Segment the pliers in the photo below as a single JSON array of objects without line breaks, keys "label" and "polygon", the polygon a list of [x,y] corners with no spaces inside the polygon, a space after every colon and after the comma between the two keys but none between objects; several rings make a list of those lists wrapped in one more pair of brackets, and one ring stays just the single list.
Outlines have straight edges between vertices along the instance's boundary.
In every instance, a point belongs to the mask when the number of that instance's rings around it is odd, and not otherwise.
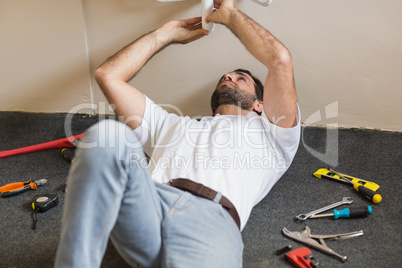
[{"label": "pliers", "polygon": [[[346,261],[347,257],[339,254],[334,251],[328,247],[324,241],[324,239],[336,240],[347,239],[362,235],[363,235],[363,230],[343,234],[327,235],[315,235],[311,234],[310,227],[306,226],[305,230],[301,232],[296,231],[292,232],[283,227],[283,233],[290,238],[306,245],[310,246],[327,254],[333,256],[337,258],[343,262]],[[316,241],[317,238],[320,242]]]},{"label": "pliers", "polygon": [[48,181],[45,179],[43,179],[32,182],[31,178],[29,181],[25,182],[20,182],[10,183],[0,187],[0,197],[4,198],[14,196],[24,192],[31,189],[33,190],[37,190],[37,186],[39,186],[44,184]]}]

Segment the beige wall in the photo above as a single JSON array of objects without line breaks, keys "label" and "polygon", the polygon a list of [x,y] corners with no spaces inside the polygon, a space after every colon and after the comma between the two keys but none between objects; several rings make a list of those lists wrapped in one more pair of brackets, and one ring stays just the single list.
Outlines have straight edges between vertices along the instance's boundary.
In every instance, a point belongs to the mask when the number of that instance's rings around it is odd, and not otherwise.
[{"label": "beige wall", "polygon": [[[379,1],[375,0],[333,1],[311,0],[274,0],[270,7],[264,8],[248,0],[238,0],[237,5],[251,17],[268,29],[289,48],[293,56],[296,84],[303,120],[306,124],[348,127],[363,127],[402,131],[402,74],[402,0]],[[66,112],[71,111],[88,112],[92,103],[98,112],[109,112],[105,99],[93,79],[93,73],[96,67],[117,50],[146,32],[156,28],[168,20],[199,16],[200,5],[198,0],[169,3],[159,3],[155,0],[60,0],[20,1],[0,0],[0,111],[19,110],[37,112]],[[178,106],[182,113],[191,116],[210,115],[209,103],[210,95],[217,80],[223,73],[241,67],[248,68],[263,80],[267,75],[265,68],[247,52],[238,40],[224,27],[218,25],[211,35],[187,46],[178,45],[169,47],[154,57],[131,83],[157,102]],[[88,69],[85,45],[85,28],[88,42],[90,71]]]},{"label": "beige wall", "polygon": [[46,112],[67,111],[77,103],[90,101],[89,80],[89,72],[86,61],[84,41],[84,35],[81,2],[77,0],[69,1],[40,0],[36,1],[24,0],[0,0],[0,110],[19,110],[37,112]]}]

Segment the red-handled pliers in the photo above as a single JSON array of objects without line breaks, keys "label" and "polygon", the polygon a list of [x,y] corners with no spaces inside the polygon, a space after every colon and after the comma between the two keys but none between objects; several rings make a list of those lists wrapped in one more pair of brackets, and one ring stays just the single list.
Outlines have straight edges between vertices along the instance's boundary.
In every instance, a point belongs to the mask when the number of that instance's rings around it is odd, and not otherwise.
[{"label": "red-handled pliers", "polygon": [[20,182],[10,183],[0,187],[0,197],[4,198],[14,196],[24,192],[31,189],[33,190],[37,190],[37,186],[39,186],[44,184],[48,181],[45,179],[43,179],[32,182],[31,178],[29,181],[25,182]]}]

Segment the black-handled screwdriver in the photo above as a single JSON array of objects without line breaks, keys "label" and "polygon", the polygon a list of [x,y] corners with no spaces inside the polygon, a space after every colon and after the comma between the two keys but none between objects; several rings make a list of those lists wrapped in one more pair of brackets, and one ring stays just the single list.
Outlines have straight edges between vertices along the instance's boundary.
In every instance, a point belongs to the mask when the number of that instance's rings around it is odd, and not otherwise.
[{"label": "black-handled screwdriver", "polygon": [[308,217],[311,218],[331,217],[333,216],[335,220],[336,219],[341,218],[351,218],[366,217],[371,214],[372,214],[372,210],[371,206],[367,206],[369,207],[355,208],[347,208],[340,210],[333,209],[333,213],[322,214],[318,214]]},{"label": "black-handled screwdriver", "polygon": [[74,152],[74,151],[68,148],[63,148],[61,152],[61,153],[64,157],[66,159],[71,163],[73,163],[75,159]]},{"label": "black-handled screwdriver", "polygon": [[372,201],[375,205],[376,204],[380,203],[382,199],[381,195],[370,189],[358,183],[354,183],[348,178],[337,172],[332,169],[329,169],[329,170],[343,179],[350,184],[354,186],[353,187],[358,193]]}]

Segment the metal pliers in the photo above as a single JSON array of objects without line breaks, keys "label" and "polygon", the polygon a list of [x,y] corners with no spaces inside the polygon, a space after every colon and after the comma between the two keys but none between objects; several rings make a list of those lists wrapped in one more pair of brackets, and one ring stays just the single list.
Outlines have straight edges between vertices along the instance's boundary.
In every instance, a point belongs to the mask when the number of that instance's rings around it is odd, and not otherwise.
[{"label": "metal pliers", "polygon": [[0,197],[4,198],[14,196],[31,189],[33,190],[37,190],[37,186],[39,186],[44,184],[48,181],[45,179],[43,179],[32,182],[31,178],[29,181],[25,182],[20,182],[10,183],[0,187]]},{"label": "metal pliers", "polygon": [[[296,231],[292,232],[288,230],[284,227],[282,231],[288,237],[299,242],[312,247],[329,255],[333,256],[337,258],[343,262],[346,261],[347,257],[339,254],[334,251],[328,247],[324,241],[324,239],[336,240],[340,240],[347,239],[363,235],[363,230],[343,234],[327,235],[315,235],[311,234],[310,227],[306,226],[305,230],[301,232]],[[319,239],[319,243],[317,240],[314,239]]]}]

